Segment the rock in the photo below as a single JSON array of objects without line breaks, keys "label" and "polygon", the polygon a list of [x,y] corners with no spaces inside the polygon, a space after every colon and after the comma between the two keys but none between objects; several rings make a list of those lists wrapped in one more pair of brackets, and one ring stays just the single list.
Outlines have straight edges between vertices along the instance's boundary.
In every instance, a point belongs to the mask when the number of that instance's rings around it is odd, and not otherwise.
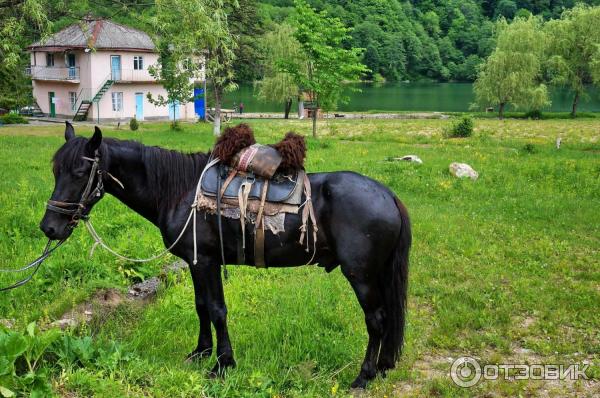
[{"label": "rock", "polygon": [[415,155],[407,155],[400,158],[398,159],[401,160],[415,162],[421,164],[424,162],[417,156]]},{"label": "rock", "polygon": [[142,282],[132,285],[129,290],[128,295],[129,298],[138,299],[147,299],[151,298],[156,295],[158,289],[160,285],[160,280],[157,276],[146,280]]},{"label": "rock", "polygon": [[399,157],[389,157],[385,160],[390,161],[408,161],[417,163],[422,164],[423,162],[418,156],[414,155],[405,155],[407,156]]},{"label": "rock", "polygon": [[15,323],[15,319],[0,319],[0,324],[8,329],[12,329]]},{"label": "rock", "polygon": [[62,330],[78,326],[79,322],[74,318],[64,318],[55,321],[51,323],[51,326],[60,328]]},{"label": "rock", "polygon": [[467,177],[473,180],[477,180],[479,175],[472,167],[464,163],[460,163],[454,162],[449,165],[449,170],[452,175],[458,178],[463,178]]}]

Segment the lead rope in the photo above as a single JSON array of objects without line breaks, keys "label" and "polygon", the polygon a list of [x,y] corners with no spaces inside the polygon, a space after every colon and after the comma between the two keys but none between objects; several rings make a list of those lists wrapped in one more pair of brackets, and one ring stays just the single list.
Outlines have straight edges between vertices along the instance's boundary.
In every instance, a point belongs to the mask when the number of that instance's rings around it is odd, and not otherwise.
[{"label": "lead rope", "polygon": [[201,182],[207,169],[215,164],[220,160],[216,158],[209,162],[203,171],[201,175],[196,188],[194,201],[191,206],[191,209],[184,226],[175,241],[167,248],[158,254],[148,258],[140,259],[136,259],[125,256],[117,252],[106,244],[98,234],[89,220],[82,220],[93,239],[94,243],[90,252],[90,256],[93,255],[95,249],[98,245],[110,253],[119,258],[127,261],[136,262],[147,262],[155,260],[162,257],[170,252],[170,250],[176,246],[183,236],[188,227],[191,220],[193,220],[193,240],[194,250],[193,265],[197,265],[197,244],[196,217],[199,193],[201,188]]}]

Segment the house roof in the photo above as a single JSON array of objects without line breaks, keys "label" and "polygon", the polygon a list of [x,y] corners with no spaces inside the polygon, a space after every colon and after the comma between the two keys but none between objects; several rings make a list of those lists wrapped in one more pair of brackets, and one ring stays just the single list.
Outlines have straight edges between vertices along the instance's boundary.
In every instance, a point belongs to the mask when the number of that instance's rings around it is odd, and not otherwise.
[{"label": "house roof", "polygon": [[52,35],[45,40],[36,42],[30,45],[28,49],[60,50],[76,48],[84,49],[87,48],[93,48],[97,50],[133,50],[151,52],[155,52],[155,46],[149,35],[142,31],[107,20],[101,19],[86,19],[81,22],[69,26]]}]

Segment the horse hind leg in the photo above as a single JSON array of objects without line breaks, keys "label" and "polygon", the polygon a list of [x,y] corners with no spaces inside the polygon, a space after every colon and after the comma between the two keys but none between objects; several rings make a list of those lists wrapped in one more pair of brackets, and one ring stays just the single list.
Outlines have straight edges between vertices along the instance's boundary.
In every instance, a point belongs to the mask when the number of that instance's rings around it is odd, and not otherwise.
[{"label": "horse hind leg", "polygon": [[352,384],[351,388],[365,388],[368,381],[374,379],[377,373],[377,362],[384,330],[384,320],[385,316],[382,296],[381,296],[376,283],[368,279],[364,268],[349,264],[347,265],[342,264],[342,272],[349,281],[355,292],[360,305],[364,312],[367,330],[369,337],[365,357],[359,374]]}]

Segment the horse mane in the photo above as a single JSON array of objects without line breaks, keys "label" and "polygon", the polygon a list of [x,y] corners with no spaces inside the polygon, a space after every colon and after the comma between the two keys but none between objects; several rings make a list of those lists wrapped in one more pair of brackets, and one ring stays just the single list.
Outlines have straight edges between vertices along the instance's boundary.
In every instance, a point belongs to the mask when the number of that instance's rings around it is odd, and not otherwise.
[{"label": "horse mane", "polygon": [[207,163],[209,154],[203,153],[185,153],[175,150],[171,150],[154,146],[146,146],[140,143],[133,141],[125,141],[128,143],[133,143],[139,145],[142,156],[142,160],[146,167],[146,174],[150,195],[159,207],[170,209],[180,202],[189,191],[195,188],[203,170]]},{"label": "horse mane", "polygon": [[[113,138],[103,138],[100,150],[100,168],[106,169],[111,162],[111,149],[132,149],[140,154],[140,160],[144,163],[147,182],[148,199],[156,202],[158,208],[168,209],[172,208],[181,201],[188,192],[195,187],[202,172],[208,161],[210,153],[185,153],[180,151],[167,149],[155,146],[147,146],[137,141],[127,140],[121,140]],[[82,158],[88,139],[80,136],[71,139],[56,152],[53,158],[53,170],[56,175],[63,167],[74,168],[85,163]]]}]

